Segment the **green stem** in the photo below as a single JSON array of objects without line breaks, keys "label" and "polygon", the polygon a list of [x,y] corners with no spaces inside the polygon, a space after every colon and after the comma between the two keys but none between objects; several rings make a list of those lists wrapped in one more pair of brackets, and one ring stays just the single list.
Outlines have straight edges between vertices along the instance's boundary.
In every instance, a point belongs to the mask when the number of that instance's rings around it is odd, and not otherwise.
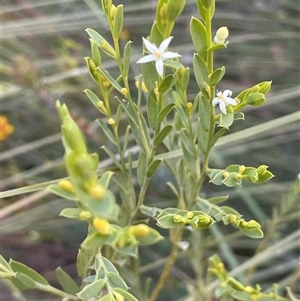
[{"label": "green stem", "polygon": [[49,285],[44,285],[40,283],[36,283],[36,289],[46,292],[48,292],[54,295],[56,295],[66,299],[67,300],[72,300],[77,301],[81,299],[77,296],[71,295]]}]

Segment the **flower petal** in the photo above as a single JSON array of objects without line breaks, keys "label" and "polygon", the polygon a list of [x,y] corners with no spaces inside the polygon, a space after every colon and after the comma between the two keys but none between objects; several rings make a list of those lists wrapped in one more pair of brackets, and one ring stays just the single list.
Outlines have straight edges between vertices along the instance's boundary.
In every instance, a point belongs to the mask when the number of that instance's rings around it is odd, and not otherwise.
[{"label": "flower petal", "polygon": [[150,53],[155,54],[158,50],[158,49],[155,44],[152,43],[143,37],[142,40],[143,38],[143,42],[145,46]]},{"label": "flower petal", "polygon": [[234,105],[234,106],[237,105],[237,104],[236,100],[233,99],[229,97],[226,97],[225,101],[227,104]]},{"label": "flower petal", "polygon": [[232,93],[232,91],[227,89],[227,90],[224,91],[223,94],[225,97],[231,97]]},{"label": "flower petal", "polygon": [[157,59],[155,63],[156,67],[156,69],[158,73],[162,78],[163,76],[163,63],[162,59]]},{"label": "flower petal", "polygon": [[136,62],[139,63],[147,63],[153,61],[157,60],[156,59],[155,55],[151,54],[149,55],[147,55],[141,58]]},{"label": "flower petal", "polygon": [[215,106],[218,104],[219,104],[220,100],[218,97],[215,97],[212,101],[212,105]]},{"label": "flower petal", "polygon": [[170,37],[164,40],[163,40],[158,49],[158,51],[162,53],[162,52],[166,52],[165,51],[169,45],[171,41],[173,38],[173,36],[170,36]]},{"label": "flower petal", "polygon": [[224,101],[221,101],[219,105],[219,107],[222,113],[226,115],[227,114],[226,105]]},{"label": "flower petal", "polygon": [[182,56],[178,53],[172,52],[165,52],[161,54],[161,58],[163,61],[167,59],[171,59],[179,57],[180,57]]}]

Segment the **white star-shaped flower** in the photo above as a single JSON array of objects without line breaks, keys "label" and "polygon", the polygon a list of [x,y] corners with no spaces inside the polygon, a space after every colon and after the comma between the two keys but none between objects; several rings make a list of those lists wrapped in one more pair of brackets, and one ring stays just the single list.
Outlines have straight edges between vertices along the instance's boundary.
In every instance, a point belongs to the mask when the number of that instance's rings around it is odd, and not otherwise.
[{"label": "white star-shaped flower", "polygon": [[152,43],[143,37],[143,42],[150,54],[143,57],[136,62],[139,63],[147,63],[153,61],[155,62],[156,69],[158,73],[162,78],[163,76],[163,62],[168,59],[172,59],[177,57],[181,57],[181,55],[177,53],[168,51],[166,51],[173,37],[172,36],[162,41],[162,42],[158,48],[154,43]]},{"label": "white star-shaped flower", "polygon": [[218,92],[217,95],[212,101],[213,106],[215,106],[219,104],[219,107],[220,109],[223,114],[227,114],[226,106],[231,105],[235,106],[238,103],[232,97],[231,99],[232,91],[228,90],[223,91],[225,92]]}]

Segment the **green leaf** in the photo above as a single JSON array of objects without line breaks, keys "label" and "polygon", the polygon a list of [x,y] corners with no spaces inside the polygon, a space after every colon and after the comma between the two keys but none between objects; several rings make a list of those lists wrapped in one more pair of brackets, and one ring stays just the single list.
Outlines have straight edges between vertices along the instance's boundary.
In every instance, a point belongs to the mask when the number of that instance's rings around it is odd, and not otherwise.
[{"label": "green leaf", "polygon": [[163,93],[170,89],[176,83],[177,79],[177,74],[175,73],[173,74],[169,74],[163,78],[163,79],[158,88],[158,92],[161,93]]},{"label": "green leaf", "polygon": [[107,171],[103,173],[98,181],[98,182],[104,189],[108,189],[111,178],[112,177],[114,173],[111,171]]},{"label": "green leaf", "polygon": [[58,267],[55,271],[56,276],[60,284],[65,291],[70,294],[75,295],[80,291],[79,287],[78,286],[74,280],[60,267]]},{"label": "green leaf", "polygon": [[209,97],[208,93],[205,88],[208,83],[208,71],[206,63],[203,60],[198,54],[194,54],[193,59],[193,67],[196,80],[197,84],[205,98],[208,99],[209,99]]},{"label": "green leaf", "polygon": [[143,80],[148,92],[154,90],[156,87],[156,83],[154,82],[159,82],[159,76],[153,62],[148,62],[150,63],[143,63],[141,67],[142,70]]},{"label": "green leaf", "polygon": [[128,287],[125,282],[119,274],[112,272],[108,272],[107,275],[108,279],[110,283],[111,287],[117,287],[125,289],[128,289]]},{"label": "green leaf", "polygon": [[102,37],[99,33],[94,30],[90,28],[87,28],[86,31],[91,38],[91,39],[95,41],[96,43],[105,53],[113,58],[117,57],[116,56],[116,53],[114,49],[107,41],[107,40]]},{"label": "green leaf", "polygon": [[266,100],[265,94],[257,92],[259,93],[255,93],[249,94],[246,100],[249,105],[254,106],[259,106],[263,104]]},{"label": "green leaf", "polygon": [[209,86],[211,87],[215,87],[221,80],[225,74],[226,69],[225,69],[224,65],[223,67],[215,69],[209,77]]},{"label": "green leaf", "polygon": [[87,236],[87,238],[83,241],[82,246],[83,248],[88,249],[92,249],[103,246],[105,244],[109,237],[108,235],[103,235],[97,232],[95,232]]},{"label": "green leaf", "polygon": [[13,271],[15,272],[19,272],[26,275],[34,281],[45,285],[48,285],[48,283],[46,279],[34,270],[31,268],[27,266],[22,263],[12,260],[10,260],[9,264]]},{"label": "green leaf", "polygon": [[18,272],[17,271],[11,279],[12,282],[15,287],[21,290],[33,289],[36,288],[37,284],[36,283],[32,278],[25,274]]},{"label": "green leaf", "polygon": [[213,197],[207,200],[208,202],[212,204],[216,204],[221,203],[227,200],[229,196],[227,195],[225,196],[223,196]]},{"label": "green leaf", "polygon": [[117,145],[116,139],[113,134],[111,130],[108,126],[106,122],[105,122],[101,119],[97,119],[97,121],[104,133],[107,138],[115,145]]},{"label": "green leaf", "polygon": [[106,113],[101,110],[98,105],[98,104],[100,101],[100,100],[96,94],[92,91],[88,89],[84,89],[86,90],[82,91],[86,94],[94,106],[102,113],[106,115]]},{"label": "green leaf", "polygon": [[222,182],[224,178],[223,173],[224,175],[224,170],[220,170],[216,169],[212,171],[210,175],[210,181],[208,182],[211,182],[215,184],[216,185],[221,185],[224,183]]},{"label": "green leaf", "polygon": [[113,265],[111,261],[110,261],[106,258],[102,256],[101,255],[101,259],[103,263],[104,264],[106,269],[108,272],[112,272],[116,274],[118,274],[118,271],[114,265]]},{"label": "green leaf", "polygon": [[167,19],[172,22],[174,21],[179,17],[183,10],[185,6],[186,2],[186,0],[179,0],[181,1],[175,0],[169,0],[167,4],[166,15]]},{"label": "green leaf", "polygon": [[147,106],[147,114],[149,123],[152,129],[155,130],[157,125],[158,108],[156,95],[155,94],[154,90],[153,90],[149,93],[148,97]]},{"label": "green leaf", "polygon": [[159,122],[162,122],[165,118],[175,106],[175,103],[170,103],[168,104],[162,108],[158,115],[158,117],[157,117]]},{"label": "green leaf", "polygon": [[190,26],[190,31],[192,39],[195,49],[199,56],[203,58],[204,61],[206,61],[207,54],[206,49],[207,51],[206,29],[202,22],[196,18],[192,17],[191,19]]},{"label": "green leaf", "polygon": [[142,185],[144,182],[146,174],[147,162],[147,158],[145,152],[141,151],[140,151],[138,159],[137,168],[137,179],[140,186],[142,186]]},{"label": "green leaf", "polygon": [[120,92],[121,94],[121,90],[122,88],[116,80],[112,77],[108,71],[100,67],[97,67],[97,68],[106,79],[110,82],[112,86],[116,88],[116,90]]},{"label": "green leaf", "polygon": [[65,208],[60,212],[59,216],[62,216],[68,218],[79,218],[79,215],[82,210],[78,208]]},{"label": "green leaf", "polygon": [[124,290],[121,288],[114,288],[113,291],[114,291],[125,297],[125,300],[128,301],[140,301],[128,292]]},{"label": "green leaf", "polygon": [[156,146],[157,146],[163,142],[163,141],[169,134],[172,130],[173,129],[173,125],[167,125],[155,136],[153,144]]},{"label": "green leaf", "polygon": [[130,65],[131,51],[131,47],[132,41],[128,41],[125,46],[124,50],[123,59],[123,73],[127,76],[128,76]]},{"label": "green leaf", "polygon": [[123,5],[121,4],[117,6],[115,12],[113,24],[113,30],[112,32],[114,39],[118,39],[122,31],[124,19]]},{"label": "green leaf", "polygon": [[150,245],[156,243],[161,240],[165,238],[161,236],[159,232],[154,229],[150,228],[149,227],[149,232],[146,236],[140,237],[136,237],[136,239],[140,245]]},{"label": "green leaf", "polygon": [[89,300],[97,296],[102,290],[105,284],[105,280],[101,279],[99,279],[84,287],[82,291],[77,294],[79,298],[80,298],[83,300]]},{"label": "green leaf", "polygon": [[268,181],[274,177],[274,176],[270,171],[266,170],[263,175],[259,175],[258,179],[259,180],[255,182],[256,184],[260,183],[264,183]]},{"label": "green leaf", "polygon": [[9,264],[1,254],[0,255],[0,270],[6,272],[6,270],[13,272],[13,271],[10,265]]},{"label": "green leaf", "polygon": [[57,195],[63,198],[70,200],[75,201],[79,200],[77,195],[75,193],[71,193],[61,189],[58,184],[53,184],[49,186],[48,187],[47,189],[49,190],[56,195]]},{"label": "green leaf", "polygon": [[93,258],[94,254],[94,249],[89,249],[82,247],[78,250],[76,266],[78,273],[78,275],[82,278],[86,276],[86,273],[91,263],[91,258]]},{"label": "green leaf", "polygon": [[220,122],[218,126],[221,127],[228,129],[229,129],[229,128],[232,124],[234,120],[234,114],[231,112],[227,111],[227,114],[223,114],[223,112],[220,116]]},{"label": "green leaf", "polygon": [[232,187],[236,185],[240,185],[241,184],[241,180],[237,179],[238,174],[234,172],[232,172],[227,176],[226,176],[222,182],[224,184],[228,187]]},{"label": "green leaf", "polygon": [[226,45],[229,43],[225,44],[220,44],[212,43],[211,45],[207,50],[207,52],[210,52],[215,51],[226,48]]},{"label": "green leaf", "polygon": [[163,36],[165,32],[166,22],[165,17],[166,19],[166,10],[165,13],[162,13],[162,7],[165,6],[165,9],[169,0],[159,0],[156,6],[156,18],[155,18],[157,23],[157,27],[160,32],[162,35]]},{"label": "green leaf", "polygon": [[174,214],[168,214],[161,217],[157,218],[157,225],[162,228],[165,229],[175,228],[179,228],[185,225],[185,223],[183,222],[179,222],[175,223],[173,219],[174,218]]},{"label": "green leaf", "polygon": [[168,59],[164,61],[164,66],[177,70],[181,68],[182,67],[184,66],[180,63],[180,62],[173,59]]},{"label": "green leaf", "polygon": [[160,45],[160,44],[163,40],[163,36],[159,30],[157,26],[157,22],[155,20],[153,24],[154,25],[152,25],[150,33],[149,40],[156,45]]},{"label": "green leaf", "polygon": [[115,154],[106,146],[105,145],[101,147],[109,156],[113,161],[120,170],[121,168],[121,166],[119,161]]},{"label": "green leaf", "polygon": [[263,233],[261,229],[260,228],[248,229],[243,228],[239,228],[239,229],[241,232],[249,237],[254,238],[261,238],[263,237]]},{"label": "green leaf", "polygon": [[90,39],[91,48],[92,58],[92,59],[96,66],[100,66],[101,64],[101,57],[100,53],[99,48],[96,43],[93,39]]},{"label": "green leaf", "polygon": [[162,157],[161,159],[157,159],[152,162],[148,168],[146,172],[146,174],[147,178],[151,178],[152,176],[158,168],[162,161],[163,161]]}]

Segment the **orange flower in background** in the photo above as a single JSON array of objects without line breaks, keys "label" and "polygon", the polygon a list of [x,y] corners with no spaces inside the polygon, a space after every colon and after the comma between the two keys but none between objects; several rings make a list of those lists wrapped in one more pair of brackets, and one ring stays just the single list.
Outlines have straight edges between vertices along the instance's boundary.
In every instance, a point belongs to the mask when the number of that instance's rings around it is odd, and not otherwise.
[{"label": "orange flower in background", "polygon": [[10,124],[7,117],[3,115],[0,115],[0,141],[4,140],[14,131],[14,127]]}]

